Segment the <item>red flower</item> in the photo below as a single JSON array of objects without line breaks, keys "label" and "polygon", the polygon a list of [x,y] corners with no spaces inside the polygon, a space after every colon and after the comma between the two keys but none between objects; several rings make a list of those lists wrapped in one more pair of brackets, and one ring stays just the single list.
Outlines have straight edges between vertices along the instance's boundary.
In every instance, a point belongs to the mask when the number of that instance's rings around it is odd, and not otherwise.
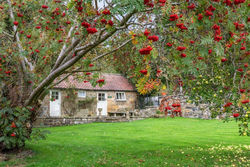
[{"label": "red flower", "polygon": [[221,62],[225,62],[229,59],[224,58],[223,59],[222,57]]},{"label": "red flower", "polygon": [[150,54],[150,53],[153,48],[150,46],[145,47],[147,48],[143,48],[139,50],[140,54],[142,55],[146,55]]},{"label": "red flower", "polygon": [[93,34],[97,32],[98,32],[96,28],[93,28],[89,27],[88,29],[87,27],[87,31],[89,34]]},{"label": "red flower", "polygon": [[17,135],[14,133],[12,133],[11,136],[14,137]]},{"label": "red flower", "polygon": [[23,17],[23,14],[19,13],[17,13],[18,18],[19,17]]},{"label": "red flower", "polygon": [[175,110],[173,111],[175,112],[181,112],[181,109],[177,109]]},{"label": "red flower", "polygon": [[210,55],[212,53],[212,49],[209,49],[208,52]]},{"label": "red flower", "polygon": [[178,51],[182,51],[186,49],[186,47],[178,46],[177,49]]},{"label": "red flower", "polygon": [[244,100],[240,102],[243,104],[249,103],[249,99],[248,100]]},{"label": "red flower", "polygon": [[172,103],[172,107],[178,107],[182,106],[178,103],[174,103],[173,105]]},{"label": "red flower", "polygon": [[169,43],[165,44],[169,47],[170,47],[174,44]]},{"label": "red flower", "polygon": [[183,58],[187,57],[186,56],[186,54],[182,53],[180,56]]},{"label": "red flower", "polygon": [[159,0],[158,3],[166,3],[166,0]]},{"label": "red flower", "polygon": [[221,27],[216,24],[214,24],[212,28],[215,30],[221,29],[219,28]]},{"label": "red flower", "polygon": [[233,103],[229,102],[225,104],[224,107],[228,107],[232,105],[232,104]]},{"label": "red flower", "polygon": [[240,68],[238,69],[237,70],[237,71],[242,72],[244,71],[242,70],[244,69]]},{"label": "red flower", "polygon": [[203,19],[203,15],[202,14],[198,14],[198,20],[202,20]]},{"label": "red flower", "polygon": [[144,31],[144,35],[147,36],[150,34],[150,30],[149,32],[147,29]]},{"label": "red flower", "polygon": [[42,5],[43,10],[44,9],[47,9],[49,7],[46,5]]},{"label": "red flower", "polygon": [[41,28],[41,26],[37,26],[34,28],[39,29]]},{"label": "red flower", "polygon": [[206,10],[205,15],[208,16],[213,16],[213,13],[210,11]]},{"label": "red flower", "polygon": [[112,25],[114,24],[112,20],[109,20],[108,23],[110,26],[114,26]]},{"label": "red flower", "polygon": [[144,5],[147,5],[148,4],[150,0],[144,0]]},{"label": "red flower", "polygon": [[71,24],[71,21],[66,21],[66,24]]},{"label": "red flower", "polygon": [[170,15],[170,16],[169,20],[172,21],[178,20],[178,18],[179,18],[177,14],[174,14]]},{"label": "red flower", "polygon": [[240,93],[244,93],[245,91],[245,89],[240,89]]},{"label": "red flower", "polygon": [[239,117],[240,114],[238,113],[234,113],[233,116],[234,117],[236,118]]},{"label": "red flower", "polygon": [[159,40],[159,37],[155,35],[151,36],[150,37],[149,35],[148,40],[153,40],[151,41],[155,42]]},{"label": "red flower", "polygon": [[112,13],[107,9],[106,9],[101,13],[105,15],[110,15]]},{"label": "red flower", "polygon": [[31,38],[31,35],[27,35],[27,38]]},{"label": "red flower", "polygon": [[235,0],[234,3],[236,5],[241,4],[239,3],[244,3],[246,1],[244,0]]},{"label": "red flower", "polygon": [[203,60],[204,58],[199,56],[198,59],[199,60]]},{"label": "red flower", "polygon": [[213,12],[213,11],[217,9],[215,8],[211,5],[208,7],[208,11],[209,10]]},{"label": "red flower", "polygon": [[104,79],[100,79],[96,81],[98,82],[96,83],[104,83]]},{"label": "red flower", "polygon": [[214,40],[218,42],[221,40],[222,40],[222,36],[216,36],[215,35]]},{"label": "red flower", "polygon": [[169,106],[165,107],[165,110],[169,110],[173,109]]},{"label": "red flower", "polygon": [[193,3],[187,7],[189,8],[187,9],[194,9],[195,8],[195,4]]},{"label": "red flower", "polygon": [[182,30],[187,30],[187,29],[186,25],[185,27],[183,23],[180,23],[175,25]]},{"label": "red flower", "polygon": [[106,19],[101,19],[101,23],[106,24],[107,24],[107,23]]},{"label": "red flower", "polygon": [[192,40],[191,39],[190,43],[193,44],[196,42]]},{"label": "red flower", "polygon": [[160,74],[162,71],[158,69],[157,70],[157,74]]},{"label": "red flower", "polygon": [[227,6],[232,6],[232,1],[230,0],[224,0],[223,3],[226,3]]},{"label": "red flower", "polygon": [[13,24],[16,26],[18,26],[19,22],[18,21],[14,21]]},{"label": "red flower", "polygon": [[240,50],[245,50],[247,48],[245,47],[241,47]]},{"label": "red flower", "polygon": [[94,65],[93,64],[89,64],[89,67],[93,67]]},{"label": "red flower", "polygon": [[85,75],[91,75],[91,72],[86,72]]},{"label": "red flower", "polygon": [[139,72],[144,75],[147,75],[148,71],[146,69],[144,70],[140,70]]},{"label": "red flower", "polygon": [[89,28],[91,25],[88,23],[84,21],[84,22],[81,23],[82,26],[86,28]]},{"label": "red flower", "polygon": [[245,62],[244,67],[246,67],[247,69],[248,65],[247,62],[246,64]]},{"label": "red flower", "polygon": [[14,122],[12,122],[11,126],[12,128],[16,128],[16,126]]}]

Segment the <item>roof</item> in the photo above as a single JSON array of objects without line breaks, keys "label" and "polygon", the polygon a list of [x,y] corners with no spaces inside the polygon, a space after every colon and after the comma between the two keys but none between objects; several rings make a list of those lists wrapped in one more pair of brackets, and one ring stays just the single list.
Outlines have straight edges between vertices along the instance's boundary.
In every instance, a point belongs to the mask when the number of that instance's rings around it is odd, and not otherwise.
[{"label": "roof", "polygon": [[94,87],[89,82],[85,83],[84,82],[80,82],[72,77],[74,76],[69,76],[68,79],[63,81],[54,87],[55,88],[63,89],[72,88],[84,90],[100,90],[105,91],[103,90],[110,91],[135,91],[135,89],[133,85],[128,81],[128,79],[123,76],[119,74],[102,74],[104,80],[105,78],[105,84],[101,87],[98,86]]}]

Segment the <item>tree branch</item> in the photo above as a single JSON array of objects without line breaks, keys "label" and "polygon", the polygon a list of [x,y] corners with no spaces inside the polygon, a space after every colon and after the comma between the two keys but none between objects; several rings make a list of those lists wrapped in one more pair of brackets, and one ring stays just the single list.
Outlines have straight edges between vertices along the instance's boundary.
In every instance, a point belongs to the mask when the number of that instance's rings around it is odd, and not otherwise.
[{"label": "tree branch", "polygon": [[[24,70],[25,72],[26,70],[25,61],[29,66],[31,71],[33,71],[34,67],[31,62],[30,63],[26,57],[21,55],[20,53],[19,55],[21,58],[21,63],[22,67]],[[20,52],[22,53],[24,50],[21,44],[20,38],[19,37],[19,33],[17,31],[17,27],[15,26],[13,26],[13,31],[15,32],[15,36],[14,36],[16,39],[18,46]],[[15,20],[15,19],[13,11],[11,5],[11,1],[9,0],[7,0],[9,7],[10,17],[11,17],[14,22]]]},{"label": "tree branch", "polygon": [[[60,75],[66,70],[72,66],[77,62],[86,54],[93,49],[106,40],[114,34],[117,30],[116,28],[108,33],[98,41],[94,42],[94,45],[92,45],[88,48],[85,50],[83,50],[80,52],[73,58],[57,68],[48,75],[33,91],[25,103],[26,106],[32,105],[32,103],[37,101],[39,97],[43,92],[54,80],[56,78]],[[134,11],[128,14],[127,14],[121,22],[120,25],[121,26],[125,25],[125,24],[136,12],[136,10],[132,10]]]},{"label": "tree branch", "polygon": [[118,47],[112,50],[111,51],[96,57],[91,60],[94,61],[95,61],[101,58],[114,52],[120,49],[130,42],[131,41],[133,40],[131,39],[128,40]]}]

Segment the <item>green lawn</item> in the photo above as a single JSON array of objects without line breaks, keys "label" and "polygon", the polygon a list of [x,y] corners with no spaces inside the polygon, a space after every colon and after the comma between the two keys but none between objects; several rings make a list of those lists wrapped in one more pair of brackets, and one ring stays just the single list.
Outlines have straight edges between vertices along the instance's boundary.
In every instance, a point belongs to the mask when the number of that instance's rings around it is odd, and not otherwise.
[{"label": "green lawn", "polygon": [[27,148],[34,150],[34,156],[23,160],[19,160],[6,163],[2,163],[2,166],[10,165],[18,165],[32,167],[96,167],[101,166],[110,167],[115,166],[136,167],[141,166],[154,167],[158,166],[162,167],[173,166],[195,166],[199,167],[216,166],[246,166],[250,164],[250,138],[238,136],[237,124],[234,122],[226,123],[216,120],[205,120],[181,118],[163,118],[161,119],[149,119],[131,122],[121,123],[98,123],[61,127],[45,128],[51,131],[46,140],[43,141],[27,143]]}]

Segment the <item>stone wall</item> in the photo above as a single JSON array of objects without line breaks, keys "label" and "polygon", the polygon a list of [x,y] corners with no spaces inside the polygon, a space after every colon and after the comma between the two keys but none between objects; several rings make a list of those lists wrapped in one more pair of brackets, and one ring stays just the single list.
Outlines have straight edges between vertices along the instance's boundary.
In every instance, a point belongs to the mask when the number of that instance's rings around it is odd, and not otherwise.
[{"label": "stone wall", "polygon": [[147,107],[144,109],[136,109],[134,113],[134,115],[140,117],[145,118],[154,117],[155,116],[158,109],[158,107]]},{"label": "stone wall", "polygon": [[209,110],[209,105],[207,104],[201,104],[197,106],[194,104],[187,103],[187,97],[180,95],[176,96],[173,96],[173,99],[178,99],[180,101],[182,113],[182,116],[188,118],[194,118],[207,119],[211,119],[211,114]]},{"label": "stone wall", "polygon": [[50,118],[38,118],[34,124],[34,127],[42,127],[47,126],[45,127],[52,126],[62,126],[71,125],[84,124],[96,122],[114,123],[115,122],[127,122],[132,121],[145,119],[141,117],[135,117],[135,116],[133,117],[97,117],[93,117],[71,118],[54,118],[56,117]]}]

